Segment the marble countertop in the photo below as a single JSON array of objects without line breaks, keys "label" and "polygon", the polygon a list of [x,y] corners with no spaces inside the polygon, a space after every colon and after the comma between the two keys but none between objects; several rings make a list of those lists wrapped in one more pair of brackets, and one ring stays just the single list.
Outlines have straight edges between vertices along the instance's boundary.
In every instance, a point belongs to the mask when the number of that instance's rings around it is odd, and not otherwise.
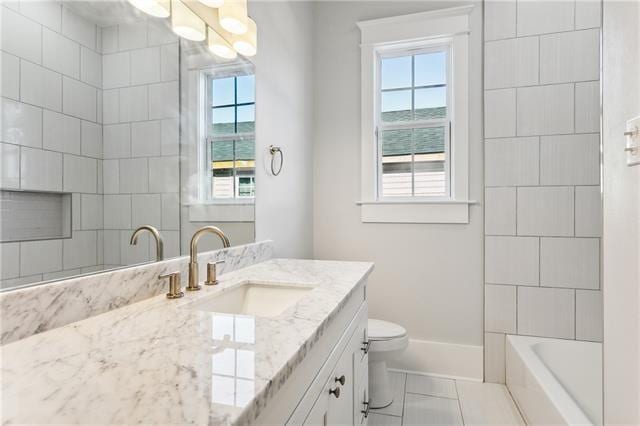
[{"label": "marble countertop", "polygon": [[[353,291],[368,275],[373,267],[372,263],[274,259],[223,275],[217,287],[204,286],[199,292],[186,292],[183,299],[171,300],[158,296],[2,346],[2,423],[206,423],[219,425],[251,423],[283,384],[344,305]],[[315,287],[297,303],[278,316],[269,318],[206,312],[192,309],[192,303],[234,286],[247,280],[297,284]]]}]

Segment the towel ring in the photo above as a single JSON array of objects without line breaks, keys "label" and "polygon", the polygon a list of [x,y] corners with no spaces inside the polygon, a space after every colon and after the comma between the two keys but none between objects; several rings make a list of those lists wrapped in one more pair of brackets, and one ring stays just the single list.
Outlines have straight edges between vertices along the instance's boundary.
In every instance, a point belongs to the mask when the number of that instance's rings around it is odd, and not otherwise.
[{"label": "towel ring", "polygon": [[[283,157],[283,153],[280,147],[272,145],[270,145],[269,150],[270,153],[272,157],[271,160],[271,171],[274,176],[278,176],[282,170],[284,158]],[[278,169],[276,172],[275,164],[276,154],[280,154],[280,164]]]}]

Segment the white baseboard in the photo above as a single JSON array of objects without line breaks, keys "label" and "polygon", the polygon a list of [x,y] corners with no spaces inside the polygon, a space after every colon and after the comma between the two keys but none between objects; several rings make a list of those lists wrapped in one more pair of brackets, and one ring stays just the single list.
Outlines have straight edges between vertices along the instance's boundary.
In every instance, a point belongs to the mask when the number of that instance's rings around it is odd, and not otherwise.
[{"label": "white baseboard", "polygon": [[483,381],[483,346],[466,345],[410,339],[408,348],[398,359],[391,362],[389,366],[391,369],[432,376],[475,381]]}]

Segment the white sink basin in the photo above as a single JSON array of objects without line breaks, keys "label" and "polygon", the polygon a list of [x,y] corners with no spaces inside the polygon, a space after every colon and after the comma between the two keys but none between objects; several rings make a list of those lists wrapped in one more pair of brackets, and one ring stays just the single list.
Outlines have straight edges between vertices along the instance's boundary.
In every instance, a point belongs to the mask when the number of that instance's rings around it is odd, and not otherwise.
[{"label": "white sink basin", "polygon": [[250,282],[246,282],[188,306],[192,309],[209,312],[249,315],[264,317],[274,317],[279,315],[287,309],[297,303],[300,299],[311,291],[314,287],[307,285],[299,285]]}]

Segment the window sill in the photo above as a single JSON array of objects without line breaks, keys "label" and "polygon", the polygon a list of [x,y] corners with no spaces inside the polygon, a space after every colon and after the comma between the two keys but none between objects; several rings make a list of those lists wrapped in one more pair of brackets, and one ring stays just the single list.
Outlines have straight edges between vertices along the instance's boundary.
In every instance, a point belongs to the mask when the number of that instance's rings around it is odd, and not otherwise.
[{"label": "window sill", "polygon": [[400,200],[396,201],[360,201],[356,203],[361,206],[361,221],[364,223],[416,223],[449,224],[465,224],[469,223],[469,205],[475,203],[475,201],[467,200],[425,200],[413,201]]},{"label": "window sill", "polygon": [[255,220],[254,209],[254,202],[246,203],[232,202],[228,203],[223,203],[192,204],[188,206],[189,222],[252,222]]}]

